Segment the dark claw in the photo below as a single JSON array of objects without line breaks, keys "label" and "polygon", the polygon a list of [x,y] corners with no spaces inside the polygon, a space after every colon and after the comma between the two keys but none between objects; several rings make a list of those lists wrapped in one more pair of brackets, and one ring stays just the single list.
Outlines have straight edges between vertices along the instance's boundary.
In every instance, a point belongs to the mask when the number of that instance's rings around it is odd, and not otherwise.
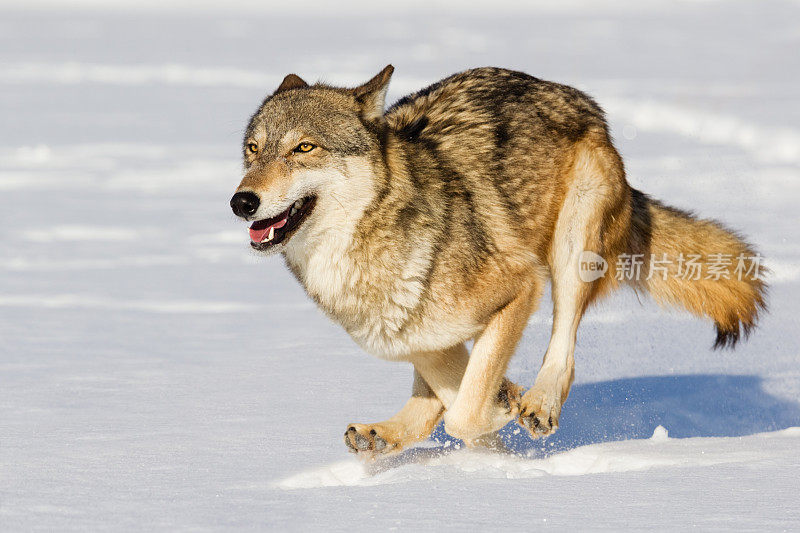
[{"label": "dark claw", "polygon": [[370,435],[373,436],[377,435],[377,433],[375,429],[371,429],[370,431]]}]

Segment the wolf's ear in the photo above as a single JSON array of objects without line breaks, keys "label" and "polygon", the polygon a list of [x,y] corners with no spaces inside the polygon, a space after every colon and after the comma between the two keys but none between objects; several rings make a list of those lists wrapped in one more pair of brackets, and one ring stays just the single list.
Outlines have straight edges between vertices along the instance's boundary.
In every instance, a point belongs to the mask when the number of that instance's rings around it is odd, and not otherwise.
[{"label": "wolf's ear", "polygon": [[383,70],[370,80],[364,84],[352,90],[357,102],[360,104],[362,117],[366,120],[377,120],[383,118],[385,103],[385,97],[394,68],[391,64],[386,66]]},{"label": "wolf's ear", "polygon": [[274,94],[276,94],[292,89],[307,87],[308,85],[304,80],[295,74],[288,74],[284,79],[280,85],[276,90]]}]

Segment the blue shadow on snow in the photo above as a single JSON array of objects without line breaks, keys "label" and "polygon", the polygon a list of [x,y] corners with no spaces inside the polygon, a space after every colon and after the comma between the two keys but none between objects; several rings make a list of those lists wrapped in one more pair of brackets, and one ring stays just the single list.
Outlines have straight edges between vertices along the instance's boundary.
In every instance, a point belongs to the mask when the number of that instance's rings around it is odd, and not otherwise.
[{"label": "blue shadow on snow", "polygon": [[[800,405],[773,396],[765,389],[759,376],[710,374],[703,375],[653,376],[622,379],[593,383],[575,385],[562,411],[559,430],[547,439],[532,440],[524,429],[512,423],[501,430],[500,437],[509,452],[531,456],[537,456],[563,451],[587,444],[650,437],[657,426],[664,426],[673,438],[701,437],[733,437],[800,426]],[[448,447],[460,442],[446,434],[441,423],[432,436],[433,441]]]}]

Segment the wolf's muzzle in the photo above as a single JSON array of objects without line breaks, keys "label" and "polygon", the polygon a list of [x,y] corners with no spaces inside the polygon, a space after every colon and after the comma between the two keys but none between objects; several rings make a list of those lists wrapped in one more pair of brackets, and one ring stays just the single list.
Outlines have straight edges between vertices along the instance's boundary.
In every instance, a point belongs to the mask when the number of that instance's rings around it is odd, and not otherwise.
[{"label": "wolf's muzzle", "polygon": [[260,204],[260,199],[254,192],[236,192],[230,200],[230,205],[234,213],[239,217],[246,218],[254,214],[257,210]]}]

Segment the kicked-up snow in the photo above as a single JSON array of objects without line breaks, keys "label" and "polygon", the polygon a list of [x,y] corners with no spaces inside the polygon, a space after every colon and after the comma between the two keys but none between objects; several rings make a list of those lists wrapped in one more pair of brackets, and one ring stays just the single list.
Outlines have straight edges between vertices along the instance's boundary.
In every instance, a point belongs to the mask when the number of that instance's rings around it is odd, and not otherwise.
[{"label": "kicked-up snow", "polygon": [[[800,223],[800,80],[796,2],[599,2],[387,5],[377,3],[279,4],[249,2],[239,5],[78,2],[70,5],[37,1],[0,3],[0,433],[0,531],[363,530],[728,530],[797,530],[800,526],[800,254],[798,239]],[[396,66],[389,101],[469,66],[497,65],[573,85],[591,93],[605,109],[632,185],[668,204],[721,220],[756,244],[771,272],[770,311],[750,340],[733,351],[712,352],[712,325],[677,311],[664,310],[630,292],[615,295],[592,309],[581,324],[576,355],[576,381],[555,436],[535,442],[513,424],[500,433],[501,451],[469,450],[438,428],[430,442],[366,464],[349,455],[341,437],[349,423],[382,421],[402,406],[411,389],[411,367],[370,358],[314,307],[278,258],[263,259],[250,252],[247,225],[234,218],[227,203],[240,179],[241,135],[251,112],[288,72],[341,84],[360,84],[389,63]],[[531,320],[507,375],[520,385],[532,385],[551,330],[548,296]]]},{"label": "kicked-up snow", "polygon": [[277,482],[276,486],[285,490],[343,486],[373,486],[421,480],[456,480],[461,478],[496,479],[521,479],[548,476],[580,476],[590,474],[622,473],[669,467],[696,468],[727,464],[746,464],[753,468],[795,456],[800,442],[800,427],[735,439],[694,438],[688,439],[669,439],[667,429],[658,425],[651,438],[588,445],[540,458],[471,449],[454,449],[439,447],[420,447],[405,452],[398,456],[362,463],[343,461],[290,476]]}]

